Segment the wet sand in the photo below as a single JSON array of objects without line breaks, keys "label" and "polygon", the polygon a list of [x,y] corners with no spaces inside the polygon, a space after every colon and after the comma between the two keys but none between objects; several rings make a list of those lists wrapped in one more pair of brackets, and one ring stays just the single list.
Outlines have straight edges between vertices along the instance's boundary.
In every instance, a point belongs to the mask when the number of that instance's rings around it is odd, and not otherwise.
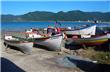
[{"label": "wet sand", "polygon": [[[9,70],[14,70],[12,71],[8,71],[9,72],[82,72],[80,69],[76,68],[71,68],[60,66],[56,63],[56,59],[62,57],[62,55],[58,55],[58,52],[50,51],[49,51],[42,49],[34,47],[32,51],[32,54],[31,55],[27,55],[19,51],[13,49],[7,48],[9,49],[5,50],[5,46],[3,44],[3,39],[1,42],[2,53],[1,51],[2,56],[1,54],[2,58],[2,61],[5,61],[2,63],[6,65],[4,66],[2,66],[2,70],[5,70],[3,71],[7,72],[8,69]],[[10,65],[11,62],[13,65]],[[9,62],[9,63],[7,62],[8,60]],[[13,66],[15,67],[12,67]]]}]

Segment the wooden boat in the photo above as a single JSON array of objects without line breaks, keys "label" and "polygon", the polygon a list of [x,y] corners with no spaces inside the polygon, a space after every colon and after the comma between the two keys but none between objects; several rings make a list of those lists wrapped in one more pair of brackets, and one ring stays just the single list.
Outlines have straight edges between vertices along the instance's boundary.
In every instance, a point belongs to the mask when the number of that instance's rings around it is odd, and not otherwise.
[{"label": "wooden boat", "polygon": [[6,45],[8,45],[16,47],[20,50],[26,54],[30,54],[32,51],[33,46],[33,42],[32,42],[21,40],[17,38],[15,38],[11,36],[5,36],[4,41]]},{"label": "wooden boat", "polygon": [[36,44],[44,46],[48,48],[48,50],[59,51],[60,51],[63,37],[61,34],[58,34],[53,36],[49,36],[45,37],[40,35],[36,33],[32,34],[34,33],[30,34],[32,33],[28,33],[29,35],[28,39],[32,39],[30,38],[34,39],[34,44]]},{"label": "wooden boat", "polygon": [[99,45],[103,44],[107,42],[109,38],[107,34],[102,36],[90,38],[71,38],[67,40],[67,44],[81,45]]},{"label": "wooden boat", "polygon": [[74,30],[70,29],[65,31],[66,34],[69,35],[95,35],[96,29],[96,25],[91,25],[93,26],[87,26],[89,27],[82,28],[78,30]]},{"label": "wooden boat", "polygon": [[[24,39],[28,40],[26,41],[34,42],[35,46],[36,44],[40,45],[45,46],[50,50],[55,50],[56,51],[61,49],[61,46],[63,37],[60,33],[60,35],[55,35],[51,37],[46,37],[39,35],[36,33],[29,32],[27,33],[21,33],[15,34],[15,35],[11,33],[14,37]],[[26,37],[26,34],[28,34],[28,37]],[[22,35],[23,35],[23,36],[22,37]]]},{"label": "wooden boat", "polygon": [[33,44],[37,44],[40,45],[45,46],[50,50],[56,51],[60,51],[61,49],[62,42],[63,36],[59,35],[58,36],[56,35],[57,36],[47,37],[35,38],[35,43]]}]

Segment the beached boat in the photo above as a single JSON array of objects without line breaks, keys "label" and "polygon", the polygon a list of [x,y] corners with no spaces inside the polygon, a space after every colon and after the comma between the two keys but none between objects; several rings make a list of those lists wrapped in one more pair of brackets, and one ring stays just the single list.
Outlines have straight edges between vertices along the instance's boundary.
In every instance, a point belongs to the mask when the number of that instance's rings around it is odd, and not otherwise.
[{"label": "beached boat", "polygon": [[33,41],[36,46],[36,44],[44,46],[47,48],[49,49],[47,50],[60,51],[63,37],[61,34],[59,34],[52,36],[47,36],[47,37],[39,35],[40,34],[35,33],[31,33],[27,32],[29,36],[28,35],[28,39],[33,39],[35,41]]},{"label": "beached boat", "polygon": [[56,51],[60,51],[61,49],[63,36],[59,35],[58,36],[56,35],[57,36],[47,37],[35,38],[35,43],[33,44],[37,44],[40,45],[45,46],[50,50]]},{"label": "beached boat", "polygon": [[87,26],[84,28],[79,29],[75,30],[70,29],[66,30],[65,31],[66,34],[69,35],[95,35],[96,29],[96,25],[91,25],[93,26]]},{"label": "beached boat", "polygon": [[32,51],[33,46],[33,42],[31,42],[18,39],[20,38],[15,38],[11,36],[5,36],[4,41],[5,44],[8,45],[16,47],[23,52],[27,54],[30,54]]},{"label": "beached boat", "polygon": [[[63,36],[61,34],[52,36],[50,37],[47,36],[47,37],[42,36],[36,33],[31,32],[27,32],[25,33],[21,33],[15,34],[17,33],[13,34],[11,33],[13,37],[14,37],[18,38],[22,40],[22,39],[28,41],[33,42],[35,46],[36,45],[38,44],[39,45],[45,46],[50,50],[56,50],[56,51],[61,49],[61,47]],[[28,35],[27,37],[25,36]]]},{"label": "beached boat", "polygon": [[67,44],[81,45],[99,45],[103,44],[107,42],[109,38],[107,34],[105,35],[96,37],[86,38],[71,38],[67,40]]}]

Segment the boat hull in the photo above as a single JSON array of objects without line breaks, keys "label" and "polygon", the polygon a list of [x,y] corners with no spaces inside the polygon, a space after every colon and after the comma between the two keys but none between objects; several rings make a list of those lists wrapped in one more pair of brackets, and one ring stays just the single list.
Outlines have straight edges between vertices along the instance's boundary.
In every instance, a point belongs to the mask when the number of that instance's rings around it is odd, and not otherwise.
[{"label": "boat hull", "polygon": [[96,25],[95,25],[81,29],[77,30],[67,30],[64,32],[68,35],[95,35],[96,27]]},{"label": "boat hull", "polygon": [[60,36],[55,36],[48,38],[49,37],[45,38],[36,38],[35,43],[33,44],[38,44],[44,46],[45,46],[50,50],[56,51],[60,51],[61,50],[62,42],[62,38],[64,37]]},{"label": "boat hull", "polygon": [[16,47],[20,50],[26,54],[31,54],[33,46],[33,42],[27,42],[15,41],[8,40],[4,40],[5,44]]},{"label": "boat hull", "polygon": [[81,39],[79,40],[72,41],[78,43],[76,44],[85,45],[100,45],[108,41],[108,39],[98,39],[94,40],[84,39]]},{"label": "boat hull", "polygon": [[68,39],[68,44],[71,44],[78,45],[76,44],[81,45],[100,45],[105,43],[108,42],[109,38],[108,35],[104,35],[102,36],[91,38],[80,38],[74,39],[72,38]]}]

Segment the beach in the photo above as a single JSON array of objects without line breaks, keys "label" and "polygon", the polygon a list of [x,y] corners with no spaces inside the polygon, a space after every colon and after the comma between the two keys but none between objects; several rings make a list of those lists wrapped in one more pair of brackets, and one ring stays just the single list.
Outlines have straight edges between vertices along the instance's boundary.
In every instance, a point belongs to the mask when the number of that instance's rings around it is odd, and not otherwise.
[{"label": "beach", "polygon": [[[13,49],[7,48],[9,49],[5,50],[5,46],[3,44],[3,39],[1,42],[2,51],[1,55],[2,53],[1,57],[2,55],[2,62],[3,60],[5,65],[5,61],[5,60],[9,61],[13,64],[17,66],[15,69],[15,70],[14,70],[13,65],[9,65],[7,64],[4,66],[2,64],[2,70],[6,70],[5,72],[6,72],[11,69],[15,71],[16,70],[16,71],[17,72],[17,69],[18,68],[19,70],[20,68],[20,71],[18,70],[18,72],[76,72],[80,72],[81,70],[77,68],[70,68],[61,66],[56,63],[56,59],[61,57],[64,55],[58,55],[58,52],[53,51],[49,51],[42,49],[34,47],[32,51],[32,54],[28,55],[25,54],[19,51]],[[4,67],[6,68],[4,69],[3,67]],[[6,64],[7,63],[9,62],[6,62]],[[12,70],[11,72],[13,72]]]},{"label": "beach", "polygon": [[[71,51],[68,49],[62,48],[63,51],[61,52],[53,51],[49,51],[44,48],[36,47],[34,46],[32,50],[32,53],[28,55],[29,54],[25,54],[20,51],[15,49],[12,47],[10,47],[6,49],[6,48],[3,43],[3,37],[0,42],[1,44],[1,66],[2,72],[86,72],[84,71],[89,72],[109,72],[110,70],[109,71],[110,65],[108,64],[98,64],[97,61],[93,61],[87,57],[90,57],[86,55],[88,55],[88,54],[92,56],[91,54],[95,53],[94,52],[92,49],[88,50],[81,49],[75,50],[71,50]],[[95,62],[97,63],[94,63]]]},{"label": "beach", "polygon": [[21,0],[16,1],[10,0],[12,1],[1,1],[1,14],[0,45],[0,52],[1,59],[0,57],[1,72],[110,72],[110,9],[108,8],[110,4],[110,1],[82,1],[70,1],[66,0],[58,1],[53,0],[45,1],[46,0],[40,1],[35,1],[31,0],[27,1],[19,1]]}]

